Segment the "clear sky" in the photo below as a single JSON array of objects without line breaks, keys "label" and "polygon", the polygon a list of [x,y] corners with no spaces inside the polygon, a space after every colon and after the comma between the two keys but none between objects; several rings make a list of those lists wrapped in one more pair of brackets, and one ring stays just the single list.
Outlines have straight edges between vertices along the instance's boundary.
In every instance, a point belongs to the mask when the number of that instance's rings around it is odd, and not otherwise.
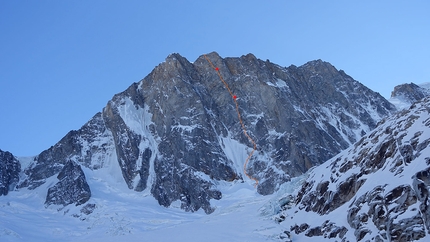
[{"label": "clear sky", "polygon": [[176,52],[193,62],[200,54],[216,51],[223,57],[237,57],[249,53],[282,66],[301,65],[311,60],[320,59],[327,61],[388,99],[394,86],[408,82],[421,83],[430,81],[430,0],[417,1],[355,1],[319,0],[311,1],[273,0],[269,1],[243,0],[220,0],[216,1],[196,0],[159,0],[153,1],[131,0],[124,1],[102,0],[83,1],[25,0],[20,1],[0,1],[0,149],[9,151],[18,156],[35,155],[59,141],[68,131],[78,129],[106,105],[113,95],[126,89],[129,85],[142,79],[171,53]]}]

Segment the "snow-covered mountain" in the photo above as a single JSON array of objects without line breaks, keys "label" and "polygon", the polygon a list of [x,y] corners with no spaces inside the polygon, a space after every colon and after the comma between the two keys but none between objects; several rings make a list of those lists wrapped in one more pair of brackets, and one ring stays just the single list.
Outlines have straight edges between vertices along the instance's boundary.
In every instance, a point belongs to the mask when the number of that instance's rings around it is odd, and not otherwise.
[{"label": "snow-covered mountain", "polygon": [[415,102],[420,100],[425,97],[430,96],[430,82],[426,82],[428,83],[419,84],[419,85],[412,83],[399,85],[395,87],[391,94],[389,101],[396,106],[398,110],[406,109],[407,108]]},{"label": "snow-covered mountain", "polygon": [[[216,53],[210,53],[206,57],[202,56],[192,63],[178,54],[172,54],[141,81],[133,84],[125,91],[114,96],[101,113],[97,114],[79,130],[70,132],[56,144],[35,157],[33,162],[24,169],[24,175],[16,188],[34,189],[45,183],[47,179],[60,173],[70,161],[93,170],[101,169],[118,162],[122,176],[129,189],[152,194],[161,205],[168,206],[179,200],[186,211],[195,211],[201,208],[208,213],[214,212],[210,204],[210,199],[219,199],[223,196],[216,185],[217,181],[248,180],[243,171],[244,163],[252,147],[242,130],[233,100],[211,64],[216,65],[231,90],[238,98],[238,106],[246,129],[255,140],[258,148],[246,168],[249,175],[259,181],[257,189],[260,194],[271,194],[283,183],[330,158],[353,143],[376,126],[379,120],[394,112],[395,108],[380,95],[372,91],[326,62],[319,60],[310,62],[300,67],[292,66],[284,68],[270,62],[260,60],[251,54],[237,58],[222,58]],[[64,205],[63,198],[57,197],[57,202]]]},{"label": "snow-covered mountain", "polygon": [[342,241],[397,241],[430,240],[430,220],[430,96],[412,105],[410,109],[404,110],[381,122],[375,130],[366,135],[351,147],[311,171],[308,177],[289,204],[284,204],[284,210],[279,215],[279,221],[287,228],[286,233],[292,241],[320,241],[327,239]]},{"label": "snow-covered mountain", "polygon": [[[374,129],[379,121],[396,112],[396,108],[379,94],[372,91],[329,63],[318,60],[309,62],[302,66],[283,67],[257,58],[251,54],[237,58],[222,58],[215,51],[190,62],[178,54],[171,54],[147,76],[112,98],[103,109],[78,130],[71,131],[56,144],[34,157],[18,158],[9,153],[0,156],[0,188],[4,196],[0,196],[0,215],[9,216],[22,209],[27,217],[41,216],[59,221],[57,214],[72,215],[91,231],[78,229],[78,236],[89,233],[102,233],[138,234],[155,226],[141,221],[140,216],[157,217],[142,211],[156,203],[164,207],[152,211],[156,214],[172,210],[181,214],[174,218],[166,215],[167,226],[188,216],[176,209],[200,213],[223,215],[238,210],[235,204],[250,203],[260,207],[273,202],[281,188],[288,185],[292,178],[301,176],[311,168],[324,162],[350,146]],[[15,219],[9,225],[3,224],[3,233],[14,238],[31,238],[32,234],[15,227],[21,222]],[[257,148],[246,167],[245,162],[253,147],[243,131],[237,111],[239,112],[248,133],[256,143]],[[61,238],[74,234],[59,224]],[[115,228],[109,231],[93,229],[104,223]],[[233,99],[220,76],[227,84],[235,98]],[[110,207],[120,211],[129,210],[134,212],[116,213]],[[248,199],[236,201],[235,196],[244,196]],[[255,182],[245,174],[259,181],[255,189]],[[257,223],[251,228],[262,229]],[[48,229],[44,235],[55,233]],[[33,209],[39,211],[32,215]]]}]

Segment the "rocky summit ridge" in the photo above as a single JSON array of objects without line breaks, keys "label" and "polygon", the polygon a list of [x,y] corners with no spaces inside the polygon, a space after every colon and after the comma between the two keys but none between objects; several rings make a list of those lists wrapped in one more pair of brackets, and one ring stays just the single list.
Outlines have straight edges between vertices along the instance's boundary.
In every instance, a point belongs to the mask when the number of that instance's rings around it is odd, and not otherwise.
[{"label": "rocky summit ridge", "polygon": [[[7,158],[7,168],[1,169],[3,196],[11,189],[37,189],[50,178],[56,176],[58,181],[49,188],[46,204],[84,204],[92,194],[85,180],[84,169],[96,170],[117,167],[125,184],[129,189],[150,194],[163,206],[169,206],[178,200],[184,210],[191,211],[202,209],[207,213],[214,212],[209,200],[222,198],[222,193],[217,187],[224,182],[246,181],[253,182],[244,175],[243,166],[252,146],[243,134],[232,98],[207,60],[202,56],[192,63],[178,54],[171,54],[146,77],[112,98],[103,109],[78,130],[71,131],[56,144],[34,157],[31,163],[22,170],[13,158]],[[259,180],[257,191],[262,195],[274,193],[282,184],[331,158],[354,143],[374,129],[379,121],[395,112],[396,108],[381,96],[369,89],[329,63],[319,60],[309,62],[301,66],[282,67],[268,61],[261,60],[250,54],[236,58],[221,58],[216,52],[205,55],[218,69],[237,99],[244,124],[248,132],[257,143],[257,149],[247,167],[247,173]],[[80,196],[67,197],[60,191],[60,187],[72,187]],[[67,180],[66,175],[74,176]],[[15,174],[20,174],[18,181]]]}]

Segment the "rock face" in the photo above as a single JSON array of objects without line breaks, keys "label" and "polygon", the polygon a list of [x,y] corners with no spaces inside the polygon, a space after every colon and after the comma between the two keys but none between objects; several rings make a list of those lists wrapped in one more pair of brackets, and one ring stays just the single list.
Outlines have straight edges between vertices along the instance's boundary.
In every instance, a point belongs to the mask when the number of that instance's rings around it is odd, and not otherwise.
[{"label": "rock face", "polygon": [[33,189],[45,183],[46,179],[60,172],[65,164],[72,160],[91,169],[100,169],[104,164],[115,151],[111,132],[107,128],[102,117],[102,113],[97,113],[92,119],[76,131],[71,131],[56,144],[48,149],[44,151],[34,158],[34,162],[24,171],[26,178],[17,187],[27,187]]},{"label": "rock face", "polygon": [[45,203],[48,206],[52,204],[57,205],[61,205],[66,206],[70,204],[74,204],[79,205],[86,203],[90,199],[91,195],[91,191],[89,186],[86,180],[85,175],[80,166],[72,161],[69,161],[61,170],[57,177],[59,181],[52,187],[49,187]]},{"label": "rock face", "polygon": [[[132,84],[127,90],[114,96],[101,113],[97,114],[79,130],[70,132],[59,142],[36,157],[33,163],[25,172],[26,177],[18,186],[33,189],[44,183],[46,179],[60,172],[69,160],[94,170],[108,166],[107,160],[115,160],[128,187],[138,192],[149,191],[161,205],[168,206],[173,202],[179,200],[186,211],[195,211],[201,208],[208,213],[213,211],[209,199],[220,199],[222,195],[215,185],[220,181],[248,180],[243,171],[243,165],[252,147],[242,130],[233,100],[213,68],[203,55],[191,63],[178,54],[172,54],[140,82]],[[257,149],[247,167],[247,173],[259,180],[257,191],[262,194],[271,194],[283,183],[334,156],[374,128],[379,120],[395,111],[395,107],[378,94],[370,90],[330,64],[319,60],[310,62],[302,66],[281,67],[268,61],[261,61],[251,54],[237,58],[222,58],[216,53],[211,53],[206,56],[217,67],[237,99],[243,122],[249,134],[257,143]]]},{"label": "rock face", "polygon": [[[349,148],[325,163],[311,171],[308,178],[296,195],[296,206],[282,212],[283,222],[289,229],[288,234],[298,236],[321,236],[321,238],[334,238],[353,241],[410,241],[424,238],[430,229],[430,209],[429,205],[430,183],[430,96],[379,124],[376,129]],[[313,221],[302,218],[319,217]],[[337,234],[333,231],[342,231]]]},{"label": "rock face", "polygon": [[21,171],[21,166],[18,160],[9,152],[0,150],[0,196],[3,195],[7,195],[10,190],[13,190],[19,181],[19,175]]},{"label": "rock face", "polygon": [[410,84],[405,84],[399,85],[395,87],[391,94],[390,102],[391,102],[396,105],[398,109],[403,109],[407,108],[415,102],[425,97],[430,96],[430,86],[428,83],[426,84],[417,85],[413,83],[408,83]]}]

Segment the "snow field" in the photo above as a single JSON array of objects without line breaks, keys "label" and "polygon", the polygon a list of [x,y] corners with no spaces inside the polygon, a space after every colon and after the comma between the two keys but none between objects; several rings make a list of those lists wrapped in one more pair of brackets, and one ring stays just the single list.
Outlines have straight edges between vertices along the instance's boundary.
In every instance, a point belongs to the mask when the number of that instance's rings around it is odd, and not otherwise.
[{"label": "snow field", "polygon": [[[218,184],[223,193],[223,198],[217,201],[212,199],[212,205],[217,208],[214,213],[207,215],[200,210],[195,213],[185,212],[173,204],[170,208],[161,207],[152,196],[146,196],[128,189],[124,183],[118,183],[115,178],[109,179],[105,172],[100,170],[85,170],[94,196],[87,202],[96,204],[96,208],[92,214],[86,215],[80,212],[81,206],[70,205],[59,211],[53,207],[45,208],[43,204],[46,195],[38,192],[43,191],[41,187],[31,192],[14,191],[7,196],[0,197],[0,241],[7,241],[134,241],[168,241],[276,241],[283,228],[272,220],[275,210],[271,210],[280,195],[262,196],[258,194],[252,184],[237,182],[232,184],[225,182]],[[56,178],[52,177],[47,183],[55,182]]]}]

